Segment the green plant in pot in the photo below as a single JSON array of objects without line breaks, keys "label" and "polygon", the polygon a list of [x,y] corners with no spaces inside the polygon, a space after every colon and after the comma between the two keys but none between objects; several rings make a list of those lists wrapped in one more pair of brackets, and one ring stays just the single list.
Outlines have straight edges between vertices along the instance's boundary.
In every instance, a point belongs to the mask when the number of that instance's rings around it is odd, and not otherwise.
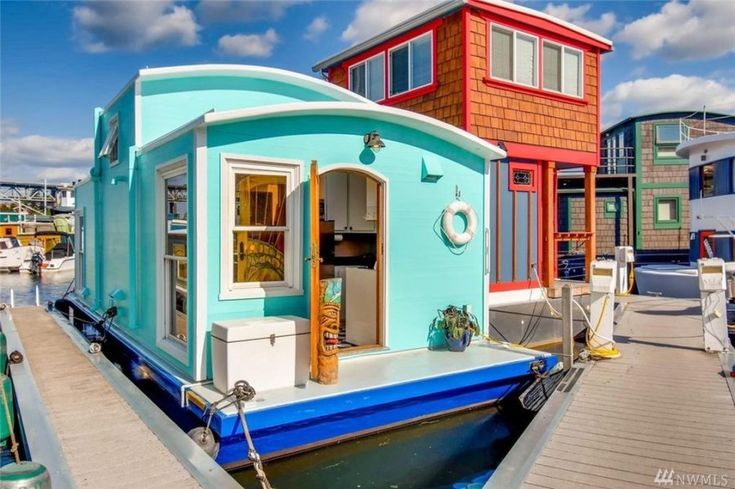
[{"label": "green plant in pot", "polygon": [[449,304],[444,310],[438,310],[438,314],[431,324],[434,329],[442,331],[447,342],[450,351],[463,352],[471,342],[472,336],[480,333],[480,329],[477,317],[464,309]]}]

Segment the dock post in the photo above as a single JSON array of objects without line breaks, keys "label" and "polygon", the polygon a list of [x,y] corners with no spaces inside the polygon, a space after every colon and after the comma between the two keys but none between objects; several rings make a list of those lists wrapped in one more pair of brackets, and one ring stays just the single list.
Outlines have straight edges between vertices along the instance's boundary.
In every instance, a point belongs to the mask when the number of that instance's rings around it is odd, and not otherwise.
[{"label": "dock post", "polygon": [[563,348],[562,355],[563,355],[562,362],[564,371],[570,370],[573,362],[574,344],[573,322],[572,299],[573,297],[571,285],[567,284],[562,287],[561,321],[562,323],[562,344]]},{"label": "dock post", "polygon": [[40,306],[40,302],[39,287],[37,284],[35,287],[35,304],[37,307]]},{"label": "dock post", "polygon": [[14,289],[10,289],[10,307],[13,308],[14,308]]}]

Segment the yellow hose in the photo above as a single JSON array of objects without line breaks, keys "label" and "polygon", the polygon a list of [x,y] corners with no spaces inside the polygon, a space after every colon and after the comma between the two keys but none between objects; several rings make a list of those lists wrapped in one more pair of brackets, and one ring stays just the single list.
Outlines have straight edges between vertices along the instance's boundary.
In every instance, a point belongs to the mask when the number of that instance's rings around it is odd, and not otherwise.
[{"label": "yellow hose", "polygon": [[606,347],[592,347],[590,343],[593,337],[600,336],[597,332],[601,324],[609,299],[609,294],[606,294],[604,299],[603,306],[594,329],[588,329],[586,336],[586,345],[591,357],[602,359],[612,359],[621,357],[621,353],[615,346],[614,341],[610,340],[613,344],[610,348]]}]

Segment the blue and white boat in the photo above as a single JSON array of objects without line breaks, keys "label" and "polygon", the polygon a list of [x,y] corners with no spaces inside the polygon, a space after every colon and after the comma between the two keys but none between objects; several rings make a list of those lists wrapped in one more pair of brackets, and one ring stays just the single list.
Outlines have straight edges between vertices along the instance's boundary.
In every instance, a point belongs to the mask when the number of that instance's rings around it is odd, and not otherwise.
[{"label": "blue and white boat", "polygon": [[[90,176],[76,188],[76,262],[74,290],[55,304],[142,382],[152,383],[162,390],[161,406],[186,429],[206,424],[209,413],[240,379],[249,382],[257,394],[242,405],[256,450],[264,457],[275,457],[456,410],[488,404],[512,395],[558,363],[554,355],[476,340],[464,353],[448,352],[430,338],[432,319],[450,303],[475,313],[480,325],[487,324],[489,263],[496,263],[491,243],[489,165],[505,156],[504,150],[455,127],[415,113],[375,104],[349,91],[317,79],[276,69],[235,65],[205,65],[140,70],[107,106],[96,110],[95,154]],[[235,404],[214,411],[210,426],[220,446],[217,460],[226,467],[247,463],[247,449]],[[328,329],[320,307],[322,278],[341,285],[341,310]],[[322,356],[339,357],[339,374],[329,386],[315,382]]]}]

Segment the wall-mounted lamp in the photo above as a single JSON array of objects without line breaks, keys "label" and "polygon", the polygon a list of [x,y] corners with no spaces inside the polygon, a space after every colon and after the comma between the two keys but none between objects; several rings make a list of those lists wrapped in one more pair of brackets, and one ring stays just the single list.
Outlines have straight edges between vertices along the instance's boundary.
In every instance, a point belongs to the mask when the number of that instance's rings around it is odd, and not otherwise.
[{"label": "wall-mounted lamp", "polygon": [[364,141],[365,147],[371,149],[374,153],[378,153],[385,145],[377,131],[372,131],[365,134],[364,137]]},{"label": "wall-mounted lamp", "polygon": [[114,186],[128,181],[128,176],[124,175],[122,176],[118,176],[114,177],[110,180],[110,184]]}]

